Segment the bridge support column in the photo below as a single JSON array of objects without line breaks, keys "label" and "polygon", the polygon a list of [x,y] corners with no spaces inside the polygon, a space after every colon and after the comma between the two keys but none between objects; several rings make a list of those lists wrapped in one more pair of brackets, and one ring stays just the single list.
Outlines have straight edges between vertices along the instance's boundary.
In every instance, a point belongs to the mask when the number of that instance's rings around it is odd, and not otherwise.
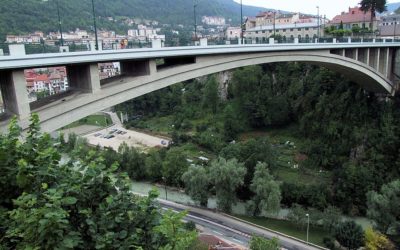
[{"label": "bridge support column", "polygon": [[393,51],[389,48],[387,48],[386,57],[386,63],[385,76],[390,79],[391,79],[391,73],[392,75],[391,69],[392,61],[392,57]]},{"label": "bridge support column", "polygon": [[[123,75],[134,76],[141,76],[150,75],[150,60],[141,60],[142,61],[122,61],[120,62],[121,68],[121,72]],[[154,61],[154,65],[155,64],[155,60],[151,60],[152,61]]]},{"label": "bridge support column", "polygon": [[91,64],[71,65],[67,66],[67,71],[69,82],[71,89],[91,93],[95,93],[100,91],[100,81],[98,65],[96,62]]},{"label": "bridge support column", "polygon": [[4,103],[6,111],[17,115],[20,119],[24,119],[30,117],[30,108],[27,90],[26,86],[26,82],[23,69],[16,69],[18,70],[0,72],[0,85]]}]

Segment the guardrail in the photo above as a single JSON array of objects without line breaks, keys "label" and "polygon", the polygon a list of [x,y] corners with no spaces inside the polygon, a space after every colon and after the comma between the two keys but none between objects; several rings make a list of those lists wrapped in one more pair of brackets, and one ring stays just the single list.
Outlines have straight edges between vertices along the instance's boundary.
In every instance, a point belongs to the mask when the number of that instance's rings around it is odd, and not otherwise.
[{"label": "guardrail", "polygon": [[[192,41],[185,44],[173,44],[159,40],[143,41],[129,40],[123,44],[115,42],[116,43],[99,43],[100,50],[112,50],[148,48],[173,47],[202,46],[235,45],[278,44],[334,44],[369,43],[400,43],[400,39],[386,38],[362,38],[358,37],[354,38],[349,37],[329,38],[324,37],[320,38],[291,38],[280,37],[278,38],[268,38],[257,39],[243,38],[243,40],[239,38],[230,40],[226,39],[209,39],[203,38],[198,41]],[[15,55],[43,54],[44,53],[61,53],[85,51],[95,51],[95,46],[93,41],[88,44],[79,44],[71,43],[64,46],[56,45],[51,45],[42,43],[32,44],[14,44],[0,43],[0,56]],[[19,47],[17,50],[10,47]]]}]

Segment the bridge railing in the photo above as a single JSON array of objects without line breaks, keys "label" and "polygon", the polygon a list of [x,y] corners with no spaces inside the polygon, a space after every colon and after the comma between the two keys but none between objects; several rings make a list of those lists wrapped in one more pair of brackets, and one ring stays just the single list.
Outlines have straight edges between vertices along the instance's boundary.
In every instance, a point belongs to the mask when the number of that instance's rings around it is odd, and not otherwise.
[{"label": "bridge railing", "polygon": [[[400,39],[384,38],[357,37],[359,38],[342,37],[334,38],[330,37],[312,38],[304,37],[300,38],[290,37],[263,38],[250,38],[243,38],[242,42],[240,38],[230,39],[209,39],[204,43],[207,45],[235,45],[274,44],[302,44],[317,43],[322,44],[353,43],[400,43]],[[196,46],[205,46],[203,42],[199,40],[195,41],[189,41],[183,44],[176,41],[159,41],[158,45],[154,46],[154,41],[123,40],[125,42],[114,42],[108,43],[102,42],[99,44],[100,50],[110,50],[133,49],[163,47],[173,47]],[[43,43],[29,44],[18,44],[24,47],[22,53],[27,55],[32,54],[55,53],[66,52],[95,51],[95,46],[93,40],[92,42],[85,44],[66,43],[64,47],[57,44],[47,44]],[[6,43],[0,43],[0,56],[5,56],[10,55],[10,44]]]}]

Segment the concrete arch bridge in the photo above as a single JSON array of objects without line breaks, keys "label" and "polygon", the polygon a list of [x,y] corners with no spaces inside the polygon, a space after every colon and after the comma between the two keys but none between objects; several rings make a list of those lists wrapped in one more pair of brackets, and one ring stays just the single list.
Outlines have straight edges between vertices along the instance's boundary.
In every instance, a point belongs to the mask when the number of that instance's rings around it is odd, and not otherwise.
[{"label": "concrete arch bridge", "polygon": [[[30,112],[38,112],[43,131],[53,131],[89,115],[134,98],[168,86],[173,84],[198,77],[245,66],[279,62],[304,62],[322,66],[341,73],[367,90],[388,95],[394,94],[400,79],[400,64],[399,43],[383,43],[351,43],[339,44],[335,43],[307,44],[234,45],[135,49],[112,51],[98,51],[32,55],[6,56],[0,57],[0,86],[7,115],[0,124],[0,129],[5,130],[11,113],[17,115],[23,128],[27,128]],[[57,98],[43,102],[29,103],[24,74],[25,69],[48,67],[54,66],[66,66],[70,90]],[[121,68],[121,75],[100,81],[98,63],[104,62],[120,62]]]}]

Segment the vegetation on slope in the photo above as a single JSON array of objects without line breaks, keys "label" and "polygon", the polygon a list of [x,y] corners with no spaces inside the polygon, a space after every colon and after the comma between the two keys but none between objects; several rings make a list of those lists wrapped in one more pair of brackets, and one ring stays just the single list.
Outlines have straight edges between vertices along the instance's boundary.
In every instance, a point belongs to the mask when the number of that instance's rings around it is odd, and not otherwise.
[{"label": "vegetation on slope", "polygon": [[[112,30],[125,33],[129,26],[122,21],[124,17],[145,19],[150,20],[155,20],[165,24],[176,25],[180,24],[189,25],[193,25],[193,5],[192,1],[186,0],[168,0],[164,1],[154,0],[116,0],[112,1],[104,0],[95,0],[96,13],[98,18],[98,25],[99,29]],[[58,31],[58,21],[56,4],[56,0],[26,0],[22,1],[14,0],[6,0],[1,2],[0,9],[0,39],[4,39],[6,34],[16,34],[32,32],[38,30],[46,32],[54,31]],[[58,0],[64,31],[74,30],[78,28],[90,31],[93,25],[91,0]],[[228,19],[232,19],[234,23],[239,23],[240,17],[240,5],[232,0],[203,0],[198,3],[197,11],[200,24],[201,16],[207,15],[210,16],[223,16]],[[257,14],[263,8],[244,6],[244,15],[253,16]],[[108,20],[107,17],[113,17],[115,20]]]}]

